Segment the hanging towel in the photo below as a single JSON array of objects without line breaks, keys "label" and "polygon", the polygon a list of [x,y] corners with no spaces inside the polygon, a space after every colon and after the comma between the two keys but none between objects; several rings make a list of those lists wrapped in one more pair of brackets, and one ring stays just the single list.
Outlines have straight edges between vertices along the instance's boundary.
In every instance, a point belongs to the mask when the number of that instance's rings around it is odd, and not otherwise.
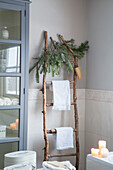
[{"label": "hanging towel", "polygon": [[52,81],[53,87],[53,110],[70,110],[70,84],[68,80],[64,80],[62,81]]},{"label": "hanging towel", "polygon": [[59,162],[57,161],[44,161],[42,164],[43,168],[46,170],[65,170],[63,169],[68,170],[76,170],[76,168],[68,161]]},{"label": "hanging towel", "polygon": [[62,150],[71,148],[75,147],[73,145],[73,128],[71,127],[63,127],[59,128],[56,128],[57,133],[56,134],[56,149],[58,150]]}]

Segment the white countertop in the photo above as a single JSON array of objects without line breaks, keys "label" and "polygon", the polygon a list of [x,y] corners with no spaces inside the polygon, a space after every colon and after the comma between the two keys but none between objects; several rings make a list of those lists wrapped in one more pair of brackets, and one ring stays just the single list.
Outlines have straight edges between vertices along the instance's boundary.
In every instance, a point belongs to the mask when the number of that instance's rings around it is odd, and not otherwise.
[{"label": "white countertop", "polygon": [[104,158],[99,157],[91,156],[91,154],[89,154],[87,155],[87,159],[89,159],[102,163],[100,164],[105,164],[106,166],[111,167],[113,168],[113,152],[109,152],[109,153],[108,157]]}]

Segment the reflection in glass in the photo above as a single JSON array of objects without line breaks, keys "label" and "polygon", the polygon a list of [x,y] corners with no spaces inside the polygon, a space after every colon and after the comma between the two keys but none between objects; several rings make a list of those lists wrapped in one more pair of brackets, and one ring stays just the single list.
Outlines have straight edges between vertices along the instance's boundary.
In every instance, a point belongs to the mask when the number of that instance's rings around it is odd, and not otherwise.
[{"label": "reflection in glass", "polygon": [[0,139],[8,138],[11,137],[9,138],[14,137],[18,137],[19,135],[19,110],[0,110]]},{"label": "reflection in glass", "polygon": [[12,72],[19,73],[20,71],[20,46],[18,45],[6,44],[0,43],[0,72]]},{"label": "reflection in glass", "polygon": [[18,151],[18,142],[14,142],[12,143],[6,143],[0,144],[0,170],[4,168],[4,156],[6,153],[15,152],[13,151]]},{"label": "reflection in glass", "polygon": [[19,96],[20,82],[20,78],[18,77],[0,77],[0,106],[7,105],[19,105]]},{"label": "reflection in glass", "polygon": [[2,9],[0,7],[0,38],[3,39],[9,39],[16,40],[20,40],[20,11],[16,11],[12,10]]}]

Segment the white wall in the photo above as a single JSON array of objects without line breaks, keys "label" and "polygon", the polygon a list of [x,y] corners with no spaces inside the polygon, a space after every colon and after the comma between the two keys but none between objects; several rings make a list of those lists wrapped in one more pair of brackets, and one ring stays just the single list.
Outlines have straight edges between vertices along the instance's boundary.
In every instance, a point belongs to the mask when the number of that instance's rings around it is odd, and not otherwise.
[{"label": "white wall", "polygon": [[113,70],[113,18],[112,20],[113,12],[113,1],[111,0],[87,0],[87,5],[88,13],[87,17],[88,21],[88,39],[90,44],[90,48],[88,54],[86,65],[87,65],[86,88],[87,88],[86,93],[86,102],[85,107],[86,105],[85,118],[85,123],[86,129],[85,127],[86,133],[85,132],[86,141],[86,147],[85,145],[86,150],[86,154],[90,153],[90,149],[93,147],[97,147],[98,145],[98,141],[99,139],[103,139],[107,141],[107,146],[110,151],[112,151],[113,149],[113,98],[112,100],[113,92],[113,78],[111,77]]},{"label": "white wall", "polygon": [[90,46],[90,47],[87,58],[87,75],[86,88],[90,89],[107,90],[113,90],[113,80],[111,77],[111,75],[113,71],[113,27],[113,21],[112,17],[113,15],[113,11],[112,7],[113,5],[113,1],[111,0],[87,0],[87,8],[88,13],[87,17],[88,21],[88,38]]},{"label": "white wall", "polygon": [[102,139],[107,141],[107,149],[108,147],[109,151],[113,151],[113,91],[95,90],[91,89],[87,89],[86,92],[86,113],[85,111],[86,117],[85,121],[86,129],[85,127],[86,133],[85,131],[86,141],[86,147],[85,145],[86,150],[86,154],[90,153],[92,147],[93,148],[97,148],[98,146],[98,140]]},{"label": "white wall", "polygon": [[[59,33],[63,35],[65,39],[75,38],[77,44],[79,44],[87,39],[86,26],[86,4],[85,0],[33,0],[30,9],[30,68],[33,63],[32,57],[37,56],[40,52],[42,48],[44,40],[43,30],[47,30],[49,36],[51,36],[55,39],[57,39],[56,34]],[[42,76],[40,76],[40,84],[35,84],[35,74],[34,72],[30,74],[29,89],[29,103],[28,126],[28,149],[33,150],[37,152],[37,163],[39,168],[43,160],[43,146],[44,148],[43,131],[42,110],[42,96],[39,92],[37,88],[40,88],[42,85]],[[48,110],[47,108],[48,123],[47,121],[48,128],[52,128],[60,126],[72,126],[74,122],[73,121],[73,111],[69,112],[53,112],[50,107]],[[85,128],[84,130],[85,122],[84,124],[85,116],[85,99],[84,101],[85,95],[84,90],[81,89],[79,92],[81,97],[80,97],[78,105],[80,121],[79,129],[80,133],[80,150],[81,154],[80,161],[80,170],[84,170],[84,134]],[[79,62],[82,70],[83,75],[83,79],[78,81],[78,88],[85,88],[86,80],[85,82],[86,76],[86,58],[85,58]],[[50,135],[51,148],[50,149],[53,154],[55,151],[55,143]],[[67,77],[65,72],[61,71],[61,75],[58,77],[53,78],[55,79],[66,79]],[[70,159],[73,164],[75,162],[75,158],[71,157],[72,158],[64,158],[66,159]],[[52,100],[51,92],[48,93],[49,100]],[[49,80],[52,78],[50,74],[47,79]]]},{"label": "white wall", "polygon": [[[63,35],[65,39],[69,39],[74,38],[76,42],[76,44],[79,44],[87,39],[86,28],[86,0],[33,0],[30,9],[30,67],[32,66],[33,62],[32,58],[38,56],[42,49],[43,44],[44,42],[44,38],[43,31],[46,30],[48,31],[48,37],[52,36],[54,38],[52,39],[57,39],[57,34],[59,33]],[[82,80],[78,82],[78,88],[85,88],[86,70],[86,58],[85,58],[80,61],[80,63],[83,74],[83,78]],[[29,89],[40,87],[41,83],[36,85],[35,80],[35,76],[34,72],[30,74]],[[62,71],[59,79],[66,78],[66,74]],[[51,75],[49,75],[47,79],[51,79]],[[40,82],[42,82],[42,76],[40,76]],[[56,76],[55,79],[57,78]]]}]

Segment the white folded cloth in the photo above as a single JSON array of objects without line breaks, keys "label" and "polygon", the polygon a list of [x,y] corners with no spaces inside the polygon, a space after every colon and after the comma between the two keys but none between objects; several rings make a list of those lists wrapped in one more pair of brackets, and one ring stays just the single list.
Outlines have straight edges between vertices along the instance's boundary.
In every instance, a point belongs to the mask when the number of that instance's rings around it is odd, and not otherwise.
[{"label": "white folded cloth", "polygon": [[76,170],[76,168],[68,161],[59,162],[57,161],[44,161],[42,164],[43,168],[46,170],[65,170],[63,169],[68,170]]},{"label": "white folded cloth", "polygon": [[58,150],[62,150],[71,148],[75,147],[73,145],[73,128],[71,127],[58,127],[60,128],[56,128],[57,133],[56,134],[56,149]]},{"label": "white folded cloth", "polygon": [[10,98],[3,97],[4,103],[4,105],[12,105],[12,102]]},{"label": "white folded cloth", "polygon": [[52,81],[53,87],[53,110],[70,110],[70,84],[68,80],[61,80],[59,81]]},{"label": "white folded cloth", "polygon": [[15,98],[13,98],[12,101],[12,105],[19,105],[19,99]]},{"label": "white folded cloth", "polygon": [[32,170],[34,168],[30,165],[22,164],[18,164],[16,165],[9,166],[5,168],[3,169],[5,170]]},{"label": "white folded cloth", "polygon": [[1,106],[4,105],[4,100],[0,98],[0,104]]}]

